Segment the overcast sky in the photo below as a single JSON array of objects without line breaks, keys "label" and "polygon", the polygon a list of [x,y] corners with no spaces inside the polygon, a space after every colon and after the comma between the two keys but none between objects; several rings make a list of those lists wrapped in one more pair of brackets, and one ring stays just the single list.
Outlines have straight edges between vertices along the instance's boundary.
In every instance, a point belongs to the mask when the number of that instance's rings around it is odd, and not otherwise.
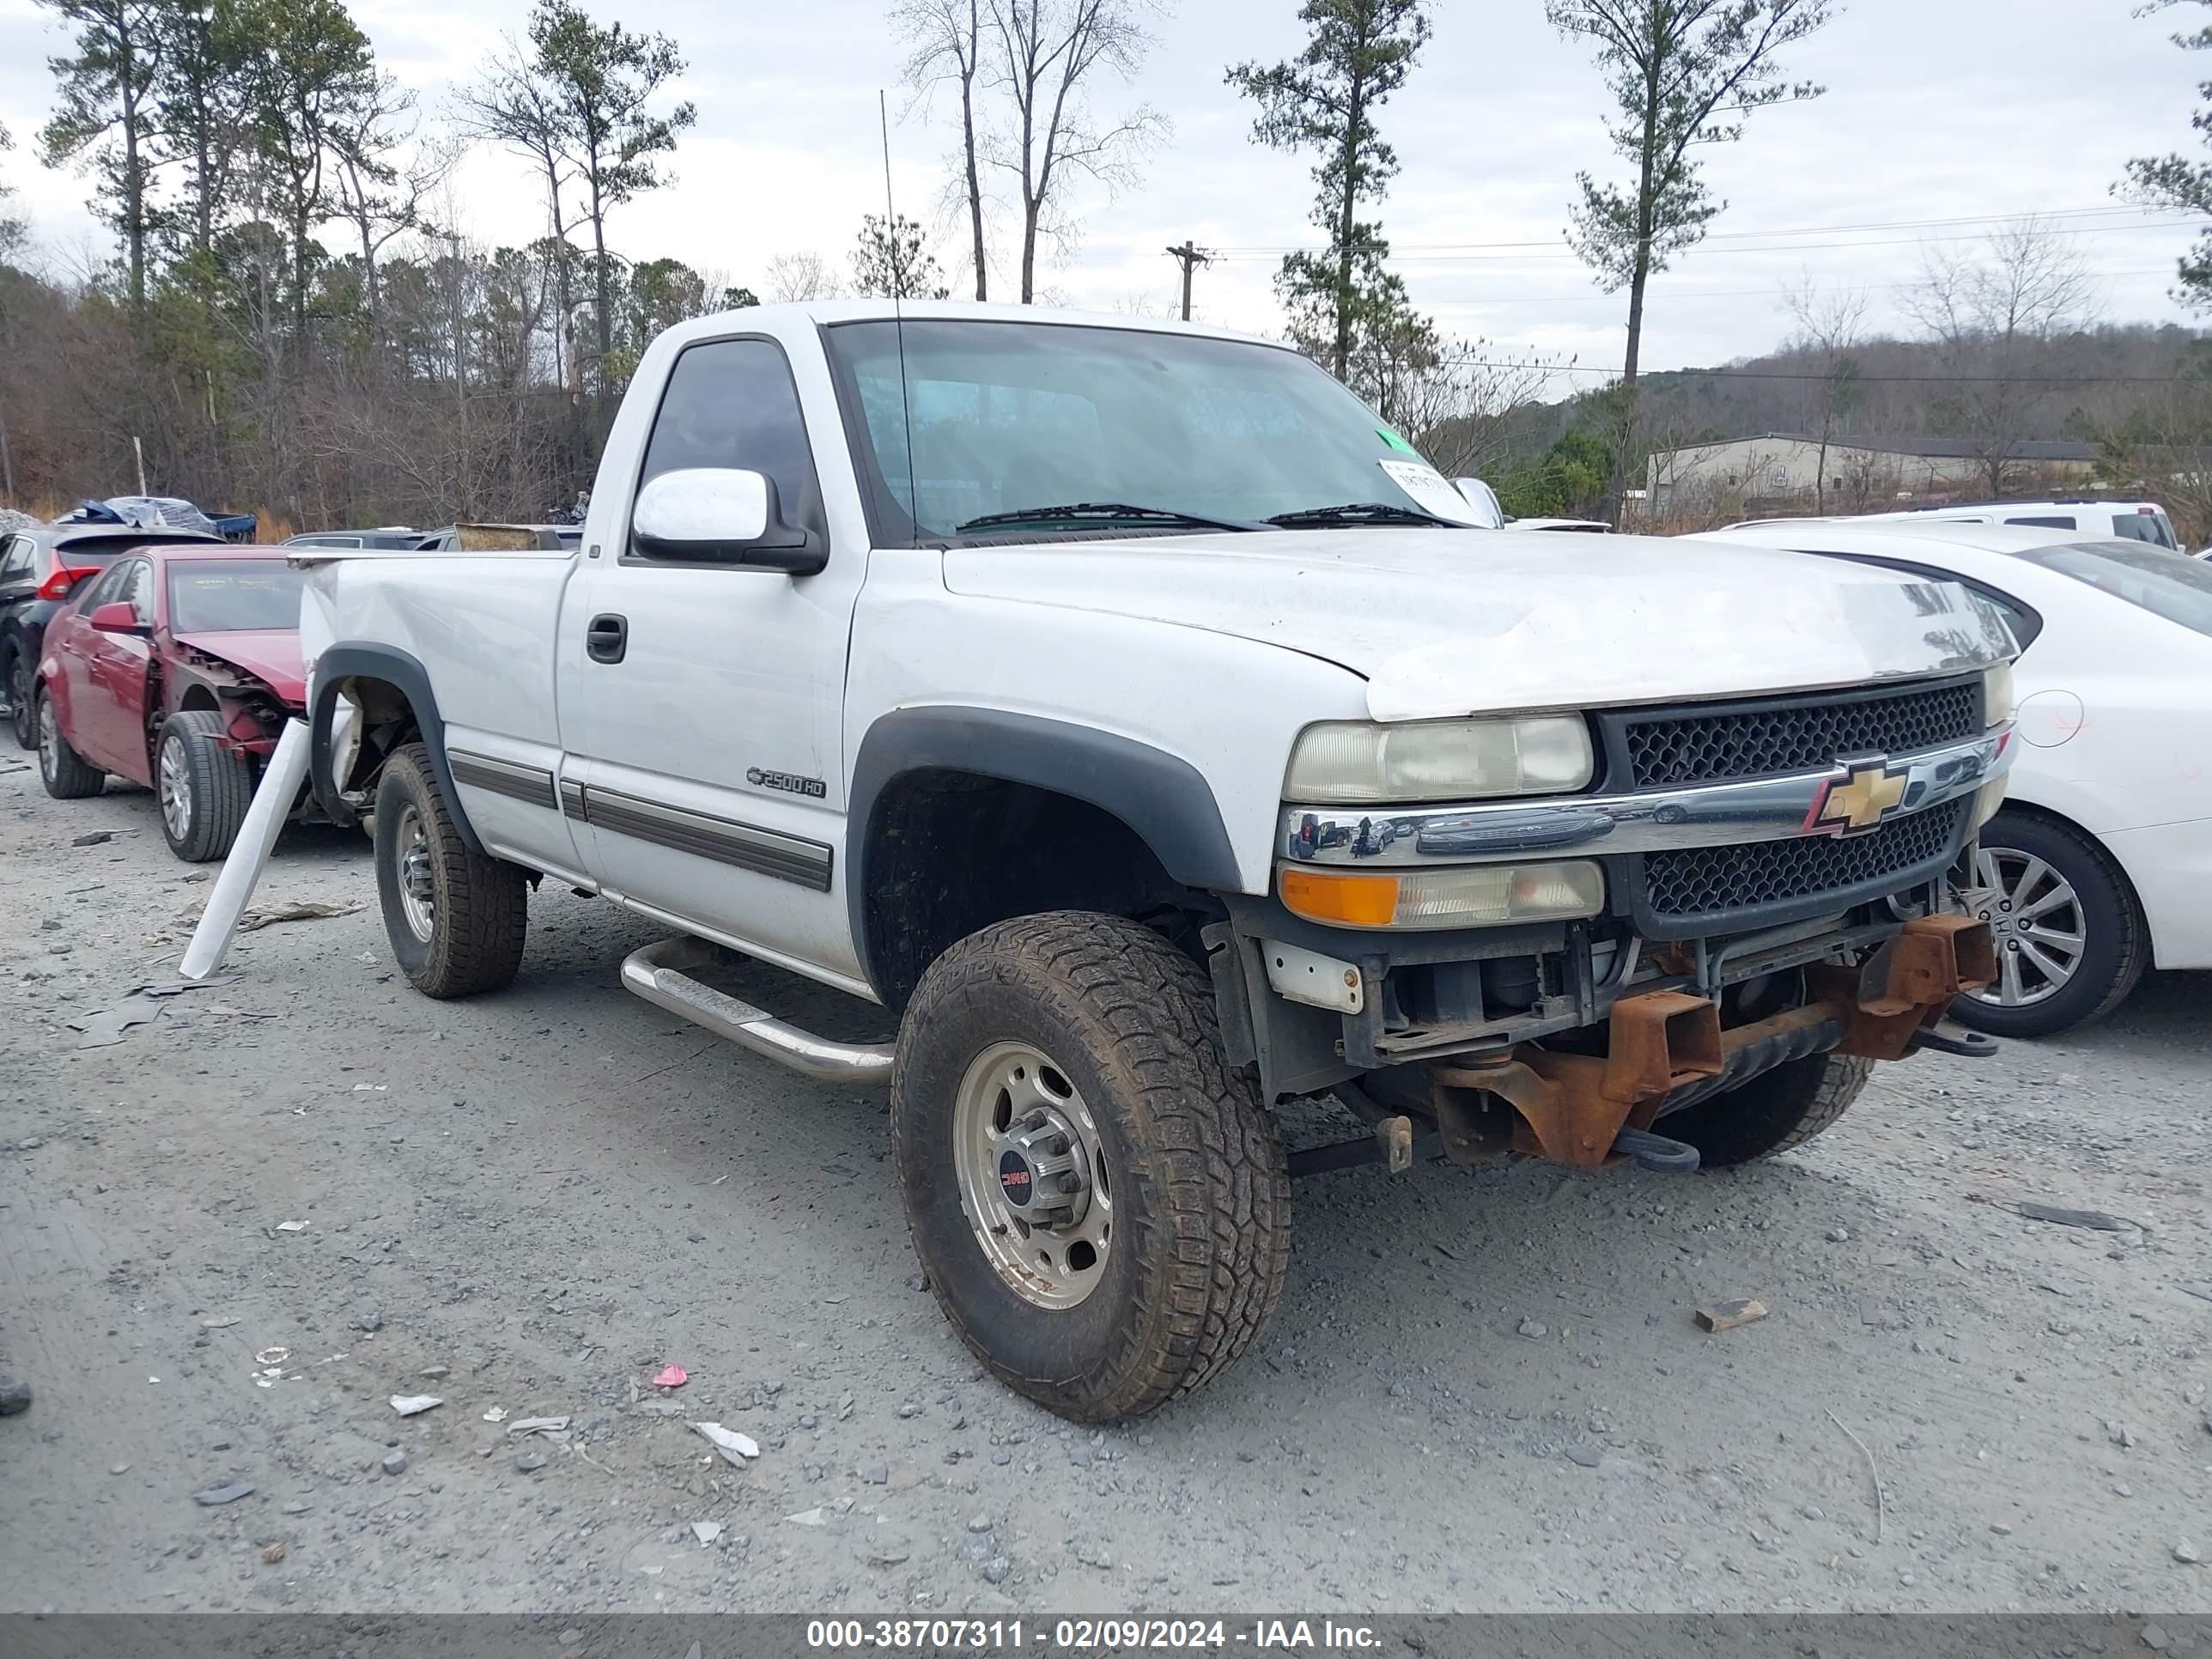
[{"label": "overcast sky", "polygon": [[[1801,273],[1871,289],[1876,322],[1892,320],[1929,237],[1972,238],[1990,217],[2045,212],[2076,228],[2110,317],[2181,320],[2167,294],[2175,257],[2192,235],[2170,216],[2118,207],[2107,192],[2130,156],[2194,146],[2195,80],[2212,64],[2173,48],[2167,37],[2195,9],[2138,21],[2133,0],[1844,0],[1838,20],[1787,60],[1788,71],[1831,88],[1818,102],[1760,113],[1745,143],[1706,152],[1709,183],[1729,205],[1709,240],[1654,285],[1644,362],[1652,367],[1712,364],[1766,349],[1789,329],[1779,290]],[[815,249],[844,264],[861,215],[883,205],[876,89],[891,88],[893,167],[900,210],[932,222],[948,265],[963,237],[939,210],[952,105],[922,107],[896,84],[901,54],[879,0],[638,0],[593,10],[674,35],[691,64],[679,89],[700,111],[675,160],[676,182],[611,220],[614,245],[638,258],[669,255],[749,283],[776,253]],[[1380,213],[1415,301],[1455,333],[1576,356],[1583,366],[1618,363],[1624,302],[1598,291],[1559,240],[1578,170],[1613,171],[1601,131],[1607,100],[1586,52],[1546,27],[1540,0],[1431,0],[1435,35],[1408,83],[1380,116],[1403,168]],[[1106,112],[1141,100],[1172,118],[1174,132],[1133,188],[1080,197],[1081,242],[1043,278],[1057,299],[1085,307],[1158,309],[1172,301],[1177,270],[1161,249],[1188,237],[1224,254],[1198,274],[1198,312],[1207,319],[1263,333],[1280,329],[1269,279],[1285,247],[1311,243],[1310,161],[1259,149],[1249,140],[1249,111],[1222,82],[1227,63],[1287,56],[1299,46],[1295,0],[1167,0],[1155,26],[1158,41],[1134,86],[1102,85],[1095,100]],[[52,262],[65,264],[101,246],[80,176],[43,169],[29,152],[52,95],[42,63],[64,38],[30,0],[0,0],[0,112],[18,141],[3,166]],[[352,0],[381,60],[436,110],[523,20],[526,0]],[[489,242],[522,242],[538,234],[544,213],[520,164],[489,152],[471,159],[457,183],[465,232]]]}]

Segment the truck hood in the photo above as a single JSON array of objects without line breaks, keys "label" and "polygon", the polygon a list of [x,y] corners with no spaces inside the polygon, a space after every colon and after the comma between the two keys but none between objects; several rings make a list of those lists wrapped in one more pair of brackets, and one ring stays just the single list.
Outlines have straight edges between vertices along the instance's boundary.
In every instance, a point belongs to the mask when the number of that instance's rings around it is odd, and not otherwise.
[{"label": "truck hood", "polygon": [[1358,528],[949,549],[943,560],[950,592],[1152,620],[1280,646],[1337,664],[1366,678],[1370,717],[1396,720],[1529,708],[1649,703],[1852,685],[1984,665],[2018,650],[1996,611],[1966,589],[1835,559],[1688,538],[1565,535],[1539,532]]},{"label": "truck hood", "polygon": [[305,672],[299,632],[296,629],[260,630],[229,630],[172,635],[178,644],[231,665],[265,682],[274,694],[289,708],[300,708],[305,702]]}]

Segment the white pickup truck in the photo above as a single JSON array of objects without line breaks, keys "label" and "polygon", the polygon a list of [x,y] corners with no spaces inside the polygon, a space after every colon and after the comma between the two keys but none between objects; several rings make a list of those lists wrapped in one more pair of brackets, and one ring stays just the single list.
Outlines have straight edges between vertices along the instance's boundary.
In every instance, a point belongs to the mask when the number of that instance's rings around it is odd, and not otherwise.
[{"label": "white pickup truck", "polygon": [[[1952,997],[1994,975],[1988,930],[1960,915],[1953,888],[2008,763],[2010,634],[1988,604],[1961,586],[1747,546],[1481,530],[1466,499],[1334,379],[1282,346],[1167,323],[981,306],[844,303],[754,308],[678,325],[652,345],[611,429],[579,547],[477,554],[304,550],[313,789],[334,819],[370,818],[382,909],[398,963],[432,997],[489,990],[519,970],[530,888],[546,877],[665,922],[672,936],[622,964],[628,988],[808,1077],[890,1088],[896,1167],[913,1241],[947,1317],[1001,1380],[1071,1419],[1125,1418],[1200,1387],[1251,1344],[1285,1282],[1292,1173],[1347,1164],[1537,1155],[1574,1165],[1726,1166],[1800,1144],[1844,1109],[1877,1060],[1976,1042],[1936,1029]],[[830,1042],[706,983],[722,950],[766,960],[881,1006],[894,1041]],[[1274,1109],[1329,1094],[1369,1132],[1286,1156]]]}]

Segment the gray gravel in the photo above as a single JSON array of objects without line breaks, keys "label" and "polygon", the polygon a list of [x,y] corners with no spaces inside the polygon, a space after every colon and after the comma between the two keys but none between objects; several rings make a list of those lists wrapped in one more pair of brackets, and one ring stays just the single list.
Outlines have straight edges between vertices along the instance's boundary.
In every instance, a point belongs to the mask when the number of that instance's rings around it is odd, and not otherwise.
[{"label": "gray gravel", "polygon": [[[1737,1176],[1344,1171],[1301,1184],[1291,1283],[1259,1351],[1206,1393],[1140,1424],[1078,1431],[985,1380],[917,1284],[892,1177],[881,1095],[811,1087],[619,992],[615,968],[650,928],[546,884],[521,980],[492,997],[438,1005],[406,988],[384,945],[364,843],[329,830],[289,834],[259,901],[368,901],[362,912],[241,936],[229,984],[185,993],[113,1047],[79,1049],[69,1027],[170,966],[207,877],[168,858],[147,793],[50,803],[29,769],[0,773],[0,1371],[36,1388],[33,1408],[0,1421],[0,1488],[40,1525],[0,1528],[0,1609],[744,1610],[2212,1609],[2206,1413],[2212,1039],[2201,983],[2158,976],[2103,1026],[1978,1063],[1931,1055],[1892,1068],[1843,1125],[1796,1155]],[[731,988],[841,1036],[879,1035],[876,1012],[760,969]],[[1708,1336],[1691,1310],[1738,1296],[1767,1305],[1763,1322]],[[715,1420],[759,1442],[760,1459],[735,1468],[687,1425]],[[2017,1202],[2109,1212],[2119,1233],[2022,1219]],[[387,1403],[429,1376],[445,1405],[401,1420]],[[568,1415],[568,1430],[510,1440],[506,1421]],[[647,1379],[672,1360],[690,1381],[664,1396]],[[255,1490],[214,1508],[194,1493],[240,1482]]]}]

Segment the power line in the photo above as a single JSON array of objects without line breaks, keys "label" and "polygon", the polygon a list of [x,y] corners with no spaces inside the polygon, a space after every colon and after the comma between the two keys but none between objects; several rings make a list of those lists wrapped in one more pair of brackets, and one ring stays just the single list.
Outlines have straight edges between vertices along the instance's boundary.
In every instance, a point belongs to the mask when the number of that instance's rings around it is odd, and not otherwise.
[{"label": "power line", "polygon": [[[1429,264],[1468,261],[1522,262],[1545,259],[1579,260],[1581,256],[1553,244],[1501,243],[1491,244],[1432,245],[1438,248],[1493,249],[1498,252],[1425,252],[1416,246],[1392,247],[1392,262]],[[1729,246],[1699,248],[1707,254],[1768,254],[1899,246],[1983,240],[1984,235],[1979,234],[1823,242],[1766,243],[1761,246]],[[2193,218],[2094,227],[2100,235],[2181,228],[2203,228],[2203,220]],[[1215,250],[1218,258],[1238,262],[1273,258],[1295,252],[1323,251],[1315,245],[1243,250]],[[2071,227],[2014,233],[2025,236],[2080,235],[2082,230]],[[1549,252],[1508,252],[1501,250],[1540,247],[1554,248]],[[1813,233],[1759,233],[1765,238],[1790,234]]]},{"label": "power line", "polygon": [[[1474,298],[1442,301],[1433,307],[1438,311],[1511,305],[1601,304],[1617,307],[1620,302],[1618,295],[1601,292],[1563,295],[1498,295],[1485,292]],[[1790,293],[1789,288],[1747,288],[1684,292],[1662,290],[1668,303],[1692,300],[1773,296]],[[2172,276],[2172,267],[2165,266],[2136,270],[2088,272],[2087,276],[2095,281],[2114,281],[2142,276]],[[1874,284],[1845,284],[1856,291],[1886,292],[1925,288],[1923,281]]]},{"label": "power line", "polygon": [[[2024,378],[2039,386],[2173,385],[2192,383],[2185,376],[2035,376],[2032,377],[1860,374],[1852,377],[1856,384],[2011,385]],[[1668,375],[1686,378],[1802,381],[1829,380],[1827,373],[1757,370],[1686,368],[1644,371],[1638,379],[1648,380]],[[1521,362],[1465,356],[1445,356],[1437,362],[1458,366],[1517,370],[1541,369],[1547,373],[1597,374],[1618,379],[1620,371],[1613,368]]]},{"label": "power line", "polygon": [[[1707,242],[1875,231],[1943,228],[1962,225],[1984,225],[2146,213],[2157,210],[2140,204],[2107,204],[2100,206],[1918,220],[1868,222],[1769,229],[1713,232],[1703,240]],[[1552,248],[1556,243],[1547,239],[1540,241],[1407,245],[1407,250]],[[1297,247],[1251,245],[1216,249],[1217,252],[1261,253],[1301,251]]]}]

